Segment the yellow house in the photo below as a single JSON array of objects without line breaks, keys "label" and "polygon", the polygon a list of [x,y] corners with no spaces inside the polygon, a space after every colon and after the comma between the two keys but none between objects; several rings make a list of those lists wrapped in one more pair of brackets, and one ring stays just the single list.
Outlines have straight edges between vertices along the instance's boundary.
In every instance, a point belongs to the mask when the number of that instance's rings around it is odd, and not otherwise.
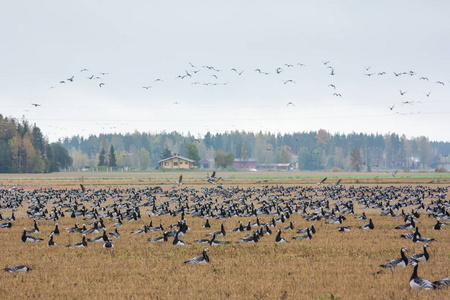
[{"label": "yellow house", "polygon": [[176,155],[159,161],[158,164],[160,169],[192,169],[196,168],[194,165],[195,161],[178,155]]}]

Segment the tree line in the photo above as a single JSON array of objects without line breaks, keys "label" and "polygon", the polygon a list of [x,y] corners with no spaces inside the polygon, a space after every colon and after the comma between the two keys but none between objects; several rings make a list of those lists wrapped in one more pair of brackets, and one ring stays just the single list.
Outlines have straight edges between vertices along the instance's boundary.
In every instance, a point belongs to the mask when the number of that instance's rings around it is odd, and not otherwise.
[{"label": "tree line", "polygon": [[54,172],[72,166],[73,161],[69,154],[68,150],[59,143],[53,143],[49,144],[39,128],[35,125],[31,125],[24,119],[20,121],[13,118],[7,118],[0,114],[0,173],[39,173]]},{"label": "tree line", "polygon": [[117,165],[142,170],[156,167],[163,156],[163,151],[168,151],[172,154],[179,154],[192,159],[198,164],[201,159],[207,159],[213,162],[219,152],[219,157],[218,161],[222,161],[223,155],[229,153],[236,159],[243,160],[255,160],[261,165],[297,162],[299,170],[328,170],[334,167],[344,170],[362,171],[371,170],[406,169],[428,169],[445,160],[450,150],[450,142],[431,141],[425,136],[409,138],[395,133],[381,134],[349,133],[351,134],[330,133],[325,130],[289,133],[283,134],[279,133],[234,131],[214,134],[209,132],[202,137],[196,137],[190,134],[184,135],[177,132],[164,132],[156,134],[138,132],[123,134],[106,134],[92,135],[86,138],[81,136],[66,137],[58,142],[69,151],[75,168],[94,166],[98,165],[100,153],[103,149],[107,152],[113,145]]}]

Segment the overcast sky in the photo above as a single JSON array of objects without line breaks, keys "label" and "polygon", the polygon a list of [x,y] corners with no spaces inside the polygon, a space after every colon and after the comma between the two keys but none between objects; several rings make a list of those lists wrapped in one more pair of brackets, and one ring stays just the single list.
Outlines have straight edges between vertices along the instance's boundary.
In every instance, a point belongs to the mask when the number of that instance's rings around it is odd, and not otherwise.
[{"label": "overcast sky", "polygon": [[432,140],[450,141],[448,130],[450,126],[450,18],[450,1],[401,0],[377,1],[348,0],[344,1],[245,1],[241,0],[201,1],[115,1],[41,1],[21,0],[4,3],[0,12],[0,113],[17,119],[25,118],[40,127],[51,142],[66,136],[111,133],[176,131],[201,136],[208,131],[214,133],[234,130],[283,132],[292,132],[325,129],[332,133],[347,133],[351,132],[380,133],[394,132],[411,137],[426,135]]}]

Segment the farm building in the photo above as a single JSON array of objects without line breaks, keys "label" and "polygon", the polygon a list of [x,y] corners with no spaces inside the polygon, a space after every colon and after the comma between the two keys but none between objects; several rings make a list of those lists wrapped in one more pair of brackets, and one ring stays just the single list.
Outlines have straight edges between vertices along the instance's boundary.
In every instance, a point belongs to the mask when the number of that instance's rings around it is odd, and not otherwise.
[{"label": "farm building", "polygon": [[201,168],[204,169],[214,169],[214,162],[213,160],[203,159],[200,163]]},{"label": "farm building", "polygon": [[258,162],[254,159],[248,159],[244,160],[240,159],[235,159],[234,163],[233,164],[233,168],[237,170],[245,170],[256,169],[257,163]]},{"label": "farm building", "polygon": [[195,161],[178,155],[174,155],[174,156],[158,161],[159,168],[162,169],[192,169],[196,168],[194,165]]}]

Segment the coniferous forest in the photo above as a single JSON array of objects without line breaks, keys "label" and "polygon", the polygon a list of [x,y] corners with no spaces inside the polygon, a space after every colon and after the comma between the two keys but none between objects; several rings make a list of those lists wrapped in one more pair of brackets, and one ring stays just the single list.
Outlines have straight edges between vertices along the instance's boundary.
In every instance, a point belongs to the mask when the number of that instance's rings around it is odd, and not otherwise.
[{"label": "coniferous forest", "polygon": [[115,150],[117,166],[126,166],[134,169],[143,170],[156,167],[164,152],[169,151],[173,154],[179,154],[189,158],[193,146],[198,149],[199,158],[193,160],[203,159],[214,160],[216,153],[219,149],[227,153],[232,153],[237,160],[256,160],[258,164],[265,165],[279,163],[287,163],[298,160],[298,170],[329,170],[334,167],[349,171],[372,171],[393,169],[398,170],[421,170],[435,168],[439,162],[445,161],[450,150],[450,143],[431,141],[425,136],[410,138],[393,133],[379,134],[352,133],[348,134],[330,133],[322,129],[317,131],[299,132],[288,134],[261,132],[256,133],[241,131],[235,131],[213,134],[209,132],[204,137],[196,137],[192,135],[183,135],[177,132],[165,132],[156,134],[135,132],[127,134],[102,134],[86,138],[79,136],[63,138],[60,142],[69,152],[73,160],[73,168],[90,167],[97,166],[99,153],[103,150],[108,152],[112,144]]},{"label": "coniferous forest", "polygon": [[122,134],[108,134],[92,135],[86,138],[81,136],[66,137],[55,143],[49,143],[43,132],[35,125],[31,125],[24,119],[20,121],[0,115],[0,173],[40,173],[99,166],[124,167],[139,170],[145,170],[157,167],[159,159],[170,155],[179,154],[199,162],[204,159],[213,161],[217,153],[231,153],[235,159],[246,161],[252,160],[261,165],[298,162],[298,170],[329,170],[333,168],[339,168],[345,171],[422,170],[434,169],[447,160],[450,149],[450,142],[431,141],[425,136],[409,138],[394,133],[378,134],[352,133],[348,134],[330,133],[325,130],[296,132],[287,134],[264,132],[255,132],[235,131],[213,134],[209,132],[202,137],[196,137],[190,134],[184,135],[177,132],[164,132],[156,134],[141,132]]},{"label": "coniferous forest", "polygon": [[36,125],[31,126],[26,120],[17,121],[16,119],[3,117],[0,113],[0,173],[45,173],[58,171],[72,166],[72,159],[69,155],[68,151],[59,143],[52,143],[50,145],[44,135]]}]

